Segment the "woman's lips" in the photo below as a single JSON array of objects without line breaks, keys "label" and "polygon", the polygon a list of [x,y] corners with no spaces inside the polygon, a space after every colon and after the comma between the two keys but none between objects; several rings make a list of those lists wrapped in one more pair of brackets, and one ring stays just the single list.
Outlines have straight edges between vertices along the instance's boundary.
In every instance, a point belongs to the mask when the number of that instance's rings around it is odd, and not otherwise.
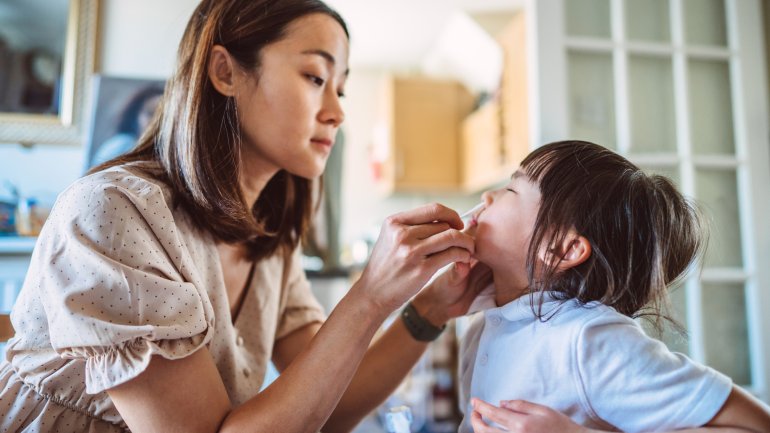
[{"label": "woman's lips", "polygon": [[333,145],[333,140],[321,138],[312,138],[311,141],[322,146],[331,148]]}]

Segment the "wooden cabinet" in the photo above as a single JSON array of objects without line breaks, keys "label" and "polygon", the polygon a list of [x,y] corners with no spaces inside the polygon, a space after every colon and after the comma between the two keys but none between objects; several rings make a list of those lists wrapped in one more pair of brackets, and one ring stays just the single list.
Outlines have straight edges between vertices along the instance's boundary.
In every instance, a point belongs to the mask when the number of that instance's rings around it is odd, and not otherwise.
[{"label": "wooden cabinet", "polygon": [[525,26],[524,13],[518,13],[497,37],[505,52],[504,70],[499,94],[486,103],[474,110],[475,98],[461,83],[424,77],[391,77],[385,80],[381,100],[379,130],[375,135],[375,171],[380,184],[386,192],[477,192],[507,179],[529,150],[528,84],[526,75]]},{"label": "wooden cabinet", "polygon": [[520,162],[530,151],[529,134],[530,117],[528,110],[528,86],[526,58],[526,27],[525,14],[518,11],[496,37],[504,51],[504,62],[499,93],[496,97],[480,107],[464,119],[462,126],[463,170],[462,188],[467,191],[476,191],[487,188],[509,178]]},{"label": "wooden cabinet", "polygon": [[474,98],[460,83],[421,77],[392,77],[385,80],[383,87],[381,118],[383,131],[376,146],[382,149],[382,168],[379,181],[388,192],[451,191],[458,189],[461,184],[461,150],[460,129],[462,120],[472,111]]}]

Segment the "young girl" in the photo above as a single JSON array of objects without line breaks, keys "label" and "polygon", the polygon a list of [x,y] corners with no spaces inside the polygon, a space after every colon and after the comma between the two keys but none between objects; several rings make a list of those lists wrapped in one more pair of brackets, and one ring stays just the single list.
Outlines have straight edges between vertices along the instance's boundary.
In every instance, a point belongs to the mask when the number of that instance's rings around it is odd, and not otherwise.
[{"label": "young girl", "polygon": [[648,337],[633,318],[641,314],[660,314],[668,288],[690,268],[703,246],[698,215],[667,178],[647,175],[624,158],[596,144],[579,141],[565,141],[545,145],[528,155],[505,188],[484,194],[485,207],[476,217],[474,256],[491,271],[494,292],[480,295],[472,308],[485,310],[471,325],[463,341],[460,372],[461,402],[466,414],[459,431],[481,433],[507,431],[585,432],[591,429],[631,432],[664,431],[705,426],[733,427],[735,431],[770,432],[770,414],[767,407],[732,384],[729,378],[680,354],[670,352],[661,342]]}]

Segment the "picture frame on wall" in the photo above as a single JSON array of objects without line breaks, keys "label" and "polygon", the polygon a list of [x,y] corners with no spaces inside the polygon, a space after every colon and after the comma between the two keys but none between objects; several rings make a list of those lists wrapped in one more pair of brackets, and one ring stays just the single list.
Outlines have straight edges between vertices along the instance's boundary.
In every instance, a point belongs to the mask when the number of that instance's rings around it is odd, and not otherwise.
[{"label": "picture frame on wall", "polygon": [[93,79],[93,101],[86,142],[83,173],[91,168],[133,149],[142,133],[148,126],[162,96],[165,85],[165,80],[125,78],[100,75],[95,75]]}]

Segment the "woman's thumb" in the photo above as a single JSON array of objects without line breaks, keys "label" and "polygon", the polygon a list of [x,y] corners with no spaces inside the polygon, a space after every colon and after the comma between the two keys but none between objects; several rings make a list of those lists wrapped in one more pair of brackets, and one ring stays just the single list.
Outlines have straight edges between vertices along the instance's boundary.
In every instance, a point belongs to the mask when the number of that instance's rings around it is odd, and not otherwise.
[{"label": "woman's thumb", "polygon": [[451,275],[451,279],[454,284],[468,277],[469,273],[470,273],[471,267],[469,263],[461,262],[455,262],[451,270],[452,274]]}]

